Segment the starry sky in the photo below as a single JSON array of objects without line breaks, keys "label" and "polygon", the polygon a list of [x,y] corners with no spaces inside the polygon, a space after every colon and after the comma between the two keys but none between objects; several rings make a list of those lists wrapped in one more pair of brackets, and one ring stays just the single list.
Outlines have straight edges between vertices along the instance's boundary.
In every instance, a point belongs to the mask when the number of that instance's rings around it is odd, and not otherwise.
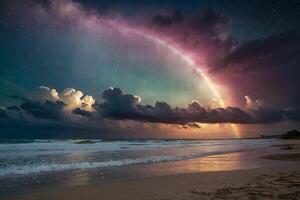
[{"label": "starry sky", "polygon": [[37,0],[22,1],[14,0],[5,0],[0,2],[0,111],[1,137],[42,137],[153,138],[211,138],[234,137],[255,137],[261,134],[276,134],[299,128],[300,113],[299,109],[300,93],[299,71],[300,59],[300,37],[299,32],[300,2],[296,0],[231,1],[227,0],[173,1],[150,1],[134,0],[130,1],[58,0],[49,1]]}]

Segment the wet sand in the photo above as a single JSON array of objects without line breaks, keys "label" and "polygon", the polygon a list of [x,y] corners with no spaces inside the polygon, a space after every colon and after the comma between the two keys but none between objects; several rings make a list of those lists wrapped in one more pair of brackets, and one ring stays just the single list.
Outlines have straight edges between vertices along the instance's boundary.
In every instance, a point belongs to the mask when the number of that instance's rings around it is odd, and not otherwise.
[{"label": "wet sand", "polygon": [[262,156],[262,158],[267,159],[275,160],[290,161],[300,161],[300,153],[294,153],[290,154],[275,154],[264,156]]},{"label": "wet sand", "polygon": [[[223,162],[226,171],[222,171],[222,162],[218,164],[210,160],[212,170],[208,170],[203,172],[191,173],[183,167],[177,166],[181,170],[181,174],[169,175],[164,175],[157,177],[145,178],[141,178],[133,180],[122,180],[109,183],[100,183],[56,189],[50,189],[46,191],[42,191],[7,197],[1,199],[30,200],[41,199],[45,200],[62,199],[72,199],[77,200],[81,199],[130,200],[154,199],[157,200],[177,200],[181,199],[185,200],[202,199],[294,199],[300,199],[300,162],[297,156],[290,156],[293,155],[299,155],[299,141],[283,141],[280,145],[254,151],[229,154],[241,159],[248,157],[252,163],[266,162],[266,165],[253,165],[257,167],[250,169],[239,169],[236,160],[232,162],[236,164],[230,167],[231,156],[227,157],[227,162]],[[167,163],[161,163],[159,167],[168,167],[177,164]],[[209,160],[209,156],[197,160],[201,163],[199,160],[204,159]],[[192,162],[192,165],[198,165],[191,160],[185,162]],[[286,149],[287,145],[292,147]]]}]

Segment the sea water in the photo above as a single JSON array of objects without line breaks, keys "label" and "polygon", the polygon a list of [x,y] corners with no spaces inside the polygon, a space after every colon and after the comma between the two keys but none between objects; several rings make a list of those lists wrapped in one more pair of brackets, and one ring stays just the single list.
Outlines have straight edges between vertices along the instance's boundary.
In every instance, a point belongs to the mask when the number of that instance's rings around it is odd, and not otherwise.
[{"label": "sea water", "polygon": [[200,157],[250,149],[267,147],[274,143],[274,139],[236,139],[231,140],[14,140],[0,140],[0,177],[10,177],[16,175],[25,175],[46,173],[53,172],[61,172],[69,170],[76,170],[103,169],[133,165],[171,161],[175,161],[196,158]]}]

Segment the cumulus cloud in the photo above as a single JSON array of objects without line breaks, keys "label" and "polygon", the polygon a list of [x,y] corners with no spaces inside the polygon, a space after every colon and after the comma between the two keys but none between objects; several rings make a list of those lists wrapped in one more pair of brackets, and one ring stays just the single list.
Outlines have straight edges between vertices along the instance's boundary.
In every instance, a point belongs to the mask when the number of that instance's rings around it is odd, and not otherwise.
[{"label": "cumulus cloud", "polygon": [[47,87],[43,86],[40,86],[38,93],[38,95],[39,99],[43,101],[45,100],[53,102],[60,101],[58,102],[63,102],[66,106],[63,108],[67,110],[72,110],[78,108],[79,108],[86,111],[93,111],[93,105],[95,104],[95,100],[92,96],[88,95],[83,96],[85,95],[80,91],[72,88],[67,88],[62,91],[62,92],[58,93],[55,89],[51,89]]},{"label": "cumulus cloud", "polygon": [[[167,102],[156,102],[155,105],[145,105],[141,104],[141,98],[137,96],[123,93],[121,89],[117,88],[109,88],[104,91],[102,95],[104,102],[100,103],[95,102],[93,105],[93,110],[86,109],[82,102],[88,102],[92,100],[84,100],[83,94],[77,90],[73,89],[67,89],[62,92],[53,92],[57,90],[43,87],[44,97],[39,97],[38,99],[18,98],[21,102],[20,106],[15,105],[4,108],[0,108],[0,120],[1,130],[15,129],[18,131],[23,128],[29,128],[33,130],[45,131],[50,130],[79,131],[98,132],[102,133],[118,131],[128,129],[135,131],[131,126],[126,125],[127,123],[144,122],[139,124],[152,124],[154,123],[180,125],[177,127],[186,129],[189,128],[197,129],[201,128],[201,123],[226,123],[249,124],[268,124],[285,121],[300,121],[300,114],[299,110],[277,110],[265,107],[258,101],[254,101],[248,96],[245,108],[231,107],[210,109],[201,105],[196,101],[192,102],[184,108],[174,107],[170,106]],[[53,97],[48,94],[54,94],[56,101],[53,101]],[[69,110],[70,106],[66,103],[70,103],[74,109]],[[141,128],[146,125],[140,125]]]},{"label": "cumulus cloud", "polygon": [[60,92],[55,89],[51,89],[45,86],[40,86],[34,98],[20,97],[15,95],[9,96],[22,102],[19,106],[10,106],[6,108],[1,108],[1,118],[5,118],[9,121],[30,121],[34,122],[36,120],[57,121],[68,124],[73,123],[79,123],[84,120],[79,116],[88,117],[98,119],[94,113],[94,106],[96,102],[94,98],[89,95],[85,95],[79,90],[71,88],[67,88]]},{"label": "cumulus cloud", "polygon": [[[211,9],[204,8],[195,13],[186,13],[177,11],[181,17],[177,19],[175,12],[167,14],[155,15],[150,21],[151,25],[146,28],[173,45],[193,59],[201,69],[214,78],[219,84],[227,86],[228,91],[231,92],[232,101],[239,102],[243,94],[256,95],[260,96],[266,102],[273,107],[279,107],[283,108],[287,105],[299,109],[300,82],[296,75],[299,74],[300,52],[300,36],[299,32],[291,30],[276,33],[255,39],[242,40],[234,36],[234,34],[231,30],[231,19]],[[252,104],[252,108],[257,107]],[[256,102],[257,105],[262,102]]]},{"label": "cumulus cloud", "polygon": [[[61,92],[45,87],[40,87],[41,97],[37,102],[20,98],[24,105],[20,107],[4,108],[0,110],[0,119],[6,121],[15,122],[19,116],[20,121],[31,118],[53,120],[58,121],[65,117],[55,116],[68,112],[69,117],[83,119],[94,119],[94,115],[114,119],[129,119],[138,121],[185,124],[194,122],[213,123],[271,123],[286,120],[299,120],[299,113],[294,110],[278,110],[265,107],[258,101],[246,98],[247,104],[245,108],[234,107],[210,109],[205,108],[197,102],[193,102],[185,108],[172,108],[167,102],[158,102],[154,105],[141,105],[139,97],[123,93],[120,89],[111,88],[103,93],[104,103],[97,104],[92,96],[84,96],[81,91],[70,88]],[[156,15],[147,22],[142,23],[148,34],[153,34],[168,42],[189,55],[197,62],[209,68],[210,71],[223,75],[223,72],[246,72],[274,67],[282,67],[287,68],[296,67],[299,62],[299,35],[294,32],[287,32],[280,34],[274,34],[266,38],[242,42],[231,36],[230,19],[209,8],[205,8],[196,13],[189,14],[176,11],[166,14]],[[103,19],[98,13],[85,8],[80,4],[70,0],[53,0],[44,4],[39,1],[21,2],[13,1],[14,3],[27,5],[25,7],[20,5],[17,15],[22,15],[21,20],[25,17],[29,23],[34,19],[49,21],[54,19],[65,27],[66,22],[87,25],[93,25]],[[291,73],[286,73],[284,78],[281,78],[283,74],[273,70],[270,76],[277,77],[276,82],[279,86],[273,82],[269,84],[269,80],[264,76],[258,81],[253,81],[253,77],[247,76],[232,84],[244,90],[243,86],[250,83],[243,83],[243,79],[250,78],[256,93],[260,86],[264,93],[266,86],[271,84],[278,92],[284,81],[294,91],[299,92],[299,78],[289,78],[291,74],[295,76],[297,70],[291,70]],[[141,28],[129,25],[124,18],[119,24],[119,19],[115,19],[113,24],[135,29]],[[10,12],[3,13],[15,14],[10,8]],[[42,114],[49,111],[51,115]],[[54,108],[55,113],[48,110]],[[299,101],[295,97],[297,105]],[[287,86],[282,88],[286,90]],[[266,84],[262,84],[264,80]]]},{"label": "cumulus cloud", "polygon": [[228,123],[251,124],[262,124],[279,122],[285,120],[296,120],[292,114],[295,111],[283,111],[271,109],[263,106],[260,100],[253,101],[250,97],[246,97],[246,108],[244,109],[236,107],[231,107],[210,109],[202,106],[196,101],[194,101],[185,108],[172,108],[167,102],[158,102],[153,106],[139,104],[140,100],[140,97],[128,94],[124,94],[119,88],[109,88],[103,92],[103,97],[106,101],[98,106],[97,110],[105,117],[122,120],[127,119],[141,121],[174,124],[191,124],[195,122],[206,123]]},{"label": "cumulus cloud", "polygon": [[48,87],[44,86],[40,86],[39,89],[38,94],[38,98],[42,99],[40,100],[56,101],[59,99],[58,93],[55,89],[51,89]]},{"label": "cumulus cloud", "polygon": [[118,88],[109,88],[103,92],[102,96],[106,101],[102,104],[98,105],[98,111],[99,109],[104,117],[109,116],[107,117],[125,118],[134,115],[135,111],[134,111],[141,99],[140,97],[132,95],[127,94],[123,94],[123,92]]},{"label": "cumulus cloud", "polygon": [[78,133],[81,131],[89,131],[89,133],[107,130],[113,131],[118,128],[112,121],[108,123],[96,112],[94,110],[95,99],[91,96],[87,95],[85,97],[81,91],[70,88],[68,88],[59,93],[56,89],[50,89],[49,87],[41,86],[35,94],[34,98],[24,97],[20,97],[15,95],[9,96],[12,98],[21,101],[20,105],[15,105],[0,109],[0,122],[2,133],[7,133],[7,137],[11,137],[8,133],[17,134],[21,134],[20,130],[30,130],[28,134],[29,136],[35,133],[41,137],[40,133],[46,132],[51,135],[61,137],[59,133],[63,132]]},{"label": "cumulus cloud", "polygon": [[182,20],[177,20],[172,13],[168,14],[156,15],[150,20],[151,24],[148,28],[160,37],[170,43],[193,59],[205,72],[211,76],[220,84],[227,86],[228,91],[231,91],[233,101],[240,102],[242,94],[257,95],[264,99],[270,105],[282,108],[287,105],[299,108],[300,83],[297,74],[299,74],[300,52],[300,36],[299,32],[291,30],[276,33],[255,39],[242,40],[234,36],[231,30],[231,19],[211,9],[202,9],[195,13],[182,13]]},{"label": "cumulus cloud", "polygon": [[60,98],[58,99],[66,104],[66,108],[72,110],[70,109],[74,109],[78,107],[81,107],[83,94],[81,91],[73,89],[74,88],[65,88],[60,94]]},{"label": "cumulus cloud", "polygon": [[64,116],[63,111],[63,107],[66,105],[63,103],[58,101],[56,102],[51,102],[47,100],[43,102],[39,101],[37,101],[27,100],[20,105],[20,108],[26,112],[32,115],[37,118],[46,119],[60,120]]}]

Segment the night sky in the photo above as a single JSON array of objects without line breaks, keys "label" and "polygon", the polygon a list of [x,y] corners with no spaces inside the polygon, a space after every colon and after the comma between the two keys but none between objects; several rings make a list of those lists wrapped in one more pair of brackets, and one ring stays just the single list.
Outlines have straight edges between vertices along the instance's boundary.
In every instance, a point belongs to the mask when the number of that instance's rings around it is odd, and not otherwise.
[{"label": "night sky", "polygon": [[97,1],[89,0],[85,1],[55,0],[51,1],[33,0],[25,1],[5,0],[0,3],[0,137],[23,137],[54,138],[58,137],[136,138],[202,138],[255,137],[261,134],[279,134],[291,129],[300,128],[300,81],[299,77],[300,69],[300,2],[296,0],[283,1],[269,0],[235,1],[231,0],[165,1]]}]

